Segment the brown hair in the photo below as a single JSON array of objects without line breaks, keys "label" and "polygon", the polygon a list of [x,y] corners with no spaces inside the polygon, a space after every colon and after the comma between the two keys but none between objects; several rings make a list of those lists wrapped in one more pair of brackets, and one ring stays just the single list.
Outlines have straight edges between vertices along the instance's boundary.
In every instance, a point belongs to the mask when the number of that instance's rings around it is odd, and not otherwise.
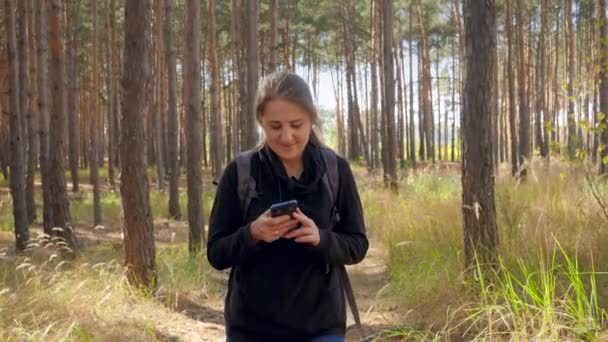
[{"label": "brown hair", "polygon": [[261,123],[261,119],[266,104],[273,100],[285,100],[299,105],[307,111],[310,115],[313,127],[310,136],[310,142],[320,146],[322,144],[316,131],[319,123],[318,114],[308,84],[299,76],[293,72],[285,71],[279,71],[267,75],[263,78],[258,89],[256,101],[256,117],[259,123]]}]

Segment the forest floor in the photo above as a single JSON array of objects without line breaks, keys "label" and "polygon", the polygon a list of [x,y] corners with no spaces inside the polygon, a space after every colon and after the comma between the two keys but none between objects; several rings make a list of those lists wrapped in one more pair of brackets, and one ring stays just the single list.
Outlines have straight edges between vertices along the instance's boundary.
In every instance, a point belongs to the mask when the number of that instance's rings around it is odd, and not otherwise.
[{"label": "forest floor", "polygon": [[[161,303],[158,312],[148,309],[145,317],[146,323],[154,327],[155,332],[152,340],[177,341],[225,341],[225,334],[223,314],[223,302],[228,272],[216,271],[207,266],[205,279],[215,291],[209,291],[202,288],[179,289],[179,285],[172,291],[161,291],[154,300]],[[371,239],[369,253],[362,263],[348,267],[359,308],[365,337],[369,340],[378,335],[386,328],[395,327],[399,321],[398,307],[390,298],[387,290],[389,282],[385,262],[385,255],[378,240]],[[122,236],[120,223],[110,221],[104,226],[93,227],[90,221],[76,221],[77,237],[82,248],[81,255],[88,257],[80,262],[93,264],[104,263],[122,264]],[[155,222],[155,233],[158,251],[175,247],[187,249],[187,222],[157,218]],[[14,240],[11,232],[5,231],[0,233],[0,267],[15,262],[18,258],[14,253]],[[352,325],[347,334],[347,341],[356,341],[362,339],[349,312],[348,322]],[[72,201],[81,199],[90,188],[85,184],[80,193],[69,193]],[[7,188],[0,188],[0,202],[7,204],[9,192]],[[166,310],[167,306],[180,317],[176,320],[168,322]],[[32,237],[42,233],[40,225],[33,225],[30,229]],[[95,328],[89,330],[88,335],[97,341]],[[118,335],[118,340],[126,340],[132,337]],[[3,303],[0,299],[0,316]],[[3,329],[0,325],[0,337]]]}]

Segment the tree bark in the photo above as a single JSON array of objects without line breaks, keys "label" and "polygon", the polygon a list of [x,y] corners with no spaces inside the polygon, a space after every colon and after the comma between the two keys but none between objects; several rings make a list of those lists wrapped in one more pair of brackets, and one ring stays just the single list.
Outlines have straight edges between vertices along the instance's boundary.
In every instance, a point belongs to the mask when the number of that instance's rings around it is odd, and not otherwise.
[{"label": "tree bark", "polygon": [[506,21],[505,26],[506,26],[507,62],[509,110],[509,123],[510,135],[511,157],[511,172],[513,177],[519,177],[519,158],[517,138],[517,124],[516,126],[517,115],[515,105],[515,88],[513,70],[513,59],[512,55],[513,45],[511,28],[512,30],[512,23],[510,0],[506,0]]},{"label": "tree bark", "polygon": [[522,180],[526,179],[530,156],[530,110],[528,101],[528,97],[527,62],[524,44],[524,30],[525,22],[523,4],[523,0],[517,0],[517,28],[518,62],[518,75],[519,107],[519,148],[518,159],[519,171],[518,175]]},{"label": "tree bark", "polygon": [[28,221],[31,225],[36,219],[36,207],[34,197],[34,178],[37,164],[36,159],[36,136],[34,115],[32,110],[33,94],[30,84],[29,67],[28,35],[27,16],[28,18],[27,1],[25,0],[17,1],[17,21],[16,21],[18,33],[17,44],[19,63],[19,84],[20,112],[21,118],[26,120],[22,122],[22,134],[23,142],[22,146],[25,152],[24,157],[24,165],[26,169],[26,206]]},{"label": "tree bark", "polygon": [[124,72],[122,80],[122,101],[123,105],[122,122],[122,139],[120,144],[122,169],[120,186],[124,216],[125,265],[127,269],[127,278],[132,285],[139,287],[154,288],[157,282],[152,214],[149,199],[149,188],[145,156],[145,129],[142,123],[146,113],[148,97],[146,92],[149,75],[148,65],[151,11],[151,5],[149,0],[125,2],[125,19]]},{"label": "tree bark", "polygon": [[51,189],[50,189],[48,168],[49,160],[49,119],[48,96],[48,81],[47,77],[48,61],[48,37],[45,30],[47,22],[46,0],[41,0],[35,4],[35,19],[37,64],[38,73],[37,74],[38,100],[39,126],[40,160],[43,206],[43,230],[45,234],[52,235],[53,222]]},{"label": "tree bark", "polygon": [[70,206],[67,195],[64,164],[65,156],[65,148],[64,133],[66,129],[65,100],[65,68],[64,45],[62,40],[63,34],[62,8],[60,0],[49,0],[49,4],[50,52],[49,76],[51,92],[50,125],[50,143],[49,174],[50,191],[52,199],[53,225],[54,229],[61,228],[55,233],[65,239],[68,245],[73,249],[77,247],[77,242],[73,225],[71,221]]},{"label": "tree bark", "polygon": [[394,192],[398,192],[398,180],[396,172],[396,157],[395,116],[394,112],[395,104],[395,95],[393,55],[392,51],[393,47],[393,7],[392,0],[383,0],[383,39],[384,95],[383,102],[384,122],[386,135],[381,149],[386,149],[386,158],[384,166],[384,185]]},{"label": "tree bark", "polygon": [[258,8],[257,1],[246,1],[247,8],[246,15],[246,19],[247,37],[246,41],[247,61],[247,105],[246,110],[242,111],[246,115],[245,126],[247,136],[243,150],[252,148],[258,143],[259,137],[256,122],[256,113],[255,106],[258,82],[258,30],[257,26],[258,14]]},{"label": "tree bark", "polygon": [[271,0],[270,3],[270,51],[268,69],[268,73],[272,73],[272,72],[276,71],[277,67],[277,59],[276,59],[278,47],[277,44],[278,37],[277,22],[277,12],[278,0]]},{"label": "tree bark", "polygon": [[98,86],[97,43],[98,39],[97,20],[97,1],[93,1],[92,5],[93,9],[92,11],[93,31],[91,56],[92,56],[90,97],[90,108],[89,112],[90,122],[90,141],[91,151],[89,160],[90,174],[90,180],[93,190],[93,200],[94,222],[94,226],[101,225],[102,219],[100,198],[99,177],[99,148],[98,133],[99,113],[98,98],[97,94]]},{"label": "tree bark", "polygon": [[173,21],[173,0],[165,0],[165,20],[164,24],[165,30],[165,42],[168,83],[168,144],[170,189],[169,200],[169,216],[174,219],[181,219],[181,213],[179,203],[179,176],[180,172],[178,159],[179,155],[178,145],[179,135],[177,103],[176,55],[176,50],[174,44]]},{"label": "tree bark", "polygon": [[574,106],[574,68],[575,64],[574,55],[574,50],[572,26],[572,0],[566,0],[565,9],[565,28],[567,59],[567,75],[568,79],[567,84],[567,127],[568,131],[567,144],[567,149],[569,158],[573,158],[576,149],[578,145],[578,140],[576,136],[575,111]]},{"label": "tree bark", "polygon": [[156,98],[155,119],[155,140],[157,182],[158,192],[165,192],[165,179],[166,175],[165,170],[164,138],[165,132],[165,127],[163,117],[162,87],[163,79],[163,62],[162,53],[163,49],[162,28],[162,21],[163,17],[162,6],[162,1],[156,1],[155,6],[155,22],[154,26],[156,30],[155,34],[156,50],[154,53],[156,61],[156,67],[154,77],[156,78],[154,83],[155,87]]},{"label": "tree bark", "polygon": [[68,28],[70,37],[67,52],[67,60],[69,61],[68,72],[69,91],[67,95],[68,123],[68,152],[72,185],[72,192],[79,192],[78,156],[79,158],[79,122],[80,94],[79,81],[80,65],[79,61],[80,23],[80,1],[77,1],[74,8],[68,12],[68,17],[71,22]]},{"label": "tree bark", "polygon": [[20,105],[19,64],[17,53],[15,15],[15,5],[13,0],[5,0],[4,14],[5,16],[4,20],[6,32],[8,37],[6,50],[9,64],[8,71],[9,82],[8,91],[9,104],[10,158],[10,186],[13,203],[14,231],[17,251],[22,251],[26,248],[29,238],[28,222],[25,189],[25,176],[24,153],[23,146],[24,142],[24,138],[21,127],[22,122],[21,118]]},{"label": "tree bark", "polygon": [[463,203],[465,262],[467,270],[474,269],[478,262],[484,267],[495,262],[497,257],[498,235],[496,219],[494,192],[494,174],[492,158],[491,117],[493,103],[492,99],[495,94],[493,76],[496,65],[496,20],[494,0],[486,0],[481,4],[471,0],[464,0],[465,42],[467,59],[463,105],[463,156],[462,169]]},{"label": "tree bark", "polygon": [[212,159],[212,176],[218,181],[223,170],[223,162],[224,158],[223,147],[223,138],[221,120],[222,116],[220,98],[220,87],[219,70],[217,50],[216,13],[216,4],[215,0],[209,0],[209,24],[208,28],[209,32],[209,52],[211,80],[210,94],[211,98],[210,124],[210,144]]},{"label": "tree bark", "polygon": [[[202,164],[201,160],[202,148],[201,121],[200,109],[201,97],[200,40],[201,23],[200,18],[200,0],[188,0],[185,7],[186,14],[185,41],[185,48],[186,54],[184,63],[185,71],[188,75],[188,96],[186,104],[186,132],[188,160],[187,170],[188,196],[189,245],[189,251],[193,255],[201,250],[201,239],[204,225],[202,195]],[[212,21],[215,21],[215,0],[209,0],[209,13]],[[214,32],[214,28],[209,30],[212,36]]]},{"label": "tree bark", "polygon": [[[603,146],[608,146],[608,64],[608,21],[606,15],[606,0],[598,0],[598,13],[599,15],[598,22],[600,33],[600,67],[599,71],[600,87],[599,91],[600,103],[600,112],[604,114],[601,116],[601,125],[605,128],[601,131],[601,135],[600,139]],[[608,173],[608,148],[602,148],[600,155],[600,173],[604,174]]]}]

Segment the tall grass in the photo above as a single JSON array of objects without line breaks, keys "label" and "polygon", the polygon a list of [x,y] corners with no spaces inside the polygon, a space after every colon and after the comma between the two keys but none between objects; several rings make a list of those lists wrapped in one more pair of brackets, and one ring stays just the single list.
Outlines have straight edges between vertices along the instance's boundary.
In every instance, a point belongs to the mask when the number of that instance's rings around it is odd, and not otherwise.
[{"label": "tall grass", "polygon": [[582,171],[567,169],[558,164],[547,170],[535,165],[526,183],[516,183],[507,176],[498,178],[496,187],[497,219],[499,228],[501,264],[500,273],[480,276],[473,281],[463,275],[461,195],[459,174],[440,171],[411,175],[402,181],[399,196],[375,190],[380,180],[363,182],[361,189],[369,233],[380,239],[388,252],[387,262],[393,293],[407,310],[408,328],[401,329],[403,334],[424,331],[438,338],[458,334],[480,339],[493,338],[495,334],[505,334],[504,338],[552,338],[558,335],[584,339],[599,334],[605,319],[604,307],[608,296],[603,286],[608,280],[602,269],[608,254],[602,247],[608,242],[608,233],[601,211],[589,190]]},{"label": "tall grass", "polygon": [[161,285],[157,292],[160,296],[152,296],[134,290],[128,285],[120,262],[122,258],[117,251],[108,246],[98,246],[96,250],[83,255],[83,259],[74,261],[64,259],[47,246],[34,248],[28,256],[22,256],[9,261],[5,260],[0,263],[0,340],[7,341],[29,340],[38,341],[97,341],[118,340],[141,341],[156,340],[165,335],[173,335],[172,326],[184,326],[189,319],[174,310],[172,301],[179,293],[197,288],[205,290],[213,288],[205,285],[205,275],[209,268],[204,258],[189,258],[185,245],[173,248],[159,248],[157,256],[159,278]]}]

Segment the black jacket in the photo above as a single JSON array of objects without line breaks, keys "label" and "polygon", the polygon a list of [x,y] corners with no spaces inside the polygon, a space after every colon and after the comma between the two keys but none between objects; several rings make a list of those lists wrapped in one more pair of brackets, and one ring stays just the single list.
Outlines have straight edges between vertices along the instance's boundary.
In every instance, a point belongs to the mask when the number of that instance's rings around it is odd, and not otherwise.
[{"label": "black jacket", "polygon": [[[339,224],[330,232],[331,198],[320,177],[325,170],[318,148],[310,145],[305,150],[304,169],[300,181],[288,178],[277,156],[267,147],[253,155],[251,163],[251,172],[256,181],[259,197],[252,200],[246,214],[241,212],[237,190],[237,167],[234,161],[227,166],[218,187],[210,219],[207,252],[209,261],[213,267],[220,270],[232,267],[225,304],[225,315],[227,335],[234,341],[302,340],[324,334],[344,334],[346,317],[344,294],[334,264],[354,264],[360,262],[366,254],[368,247],[361,204],[352,172],[346,160],[338,156],[339,184],[336,205],[341,219]],[[317,224],[320,232],[320,244],[315,247],[282,238],[272,243],[254,243],[248,225],[269,208],[271,204],[291,199],[298,200],[300,209]]]}]

